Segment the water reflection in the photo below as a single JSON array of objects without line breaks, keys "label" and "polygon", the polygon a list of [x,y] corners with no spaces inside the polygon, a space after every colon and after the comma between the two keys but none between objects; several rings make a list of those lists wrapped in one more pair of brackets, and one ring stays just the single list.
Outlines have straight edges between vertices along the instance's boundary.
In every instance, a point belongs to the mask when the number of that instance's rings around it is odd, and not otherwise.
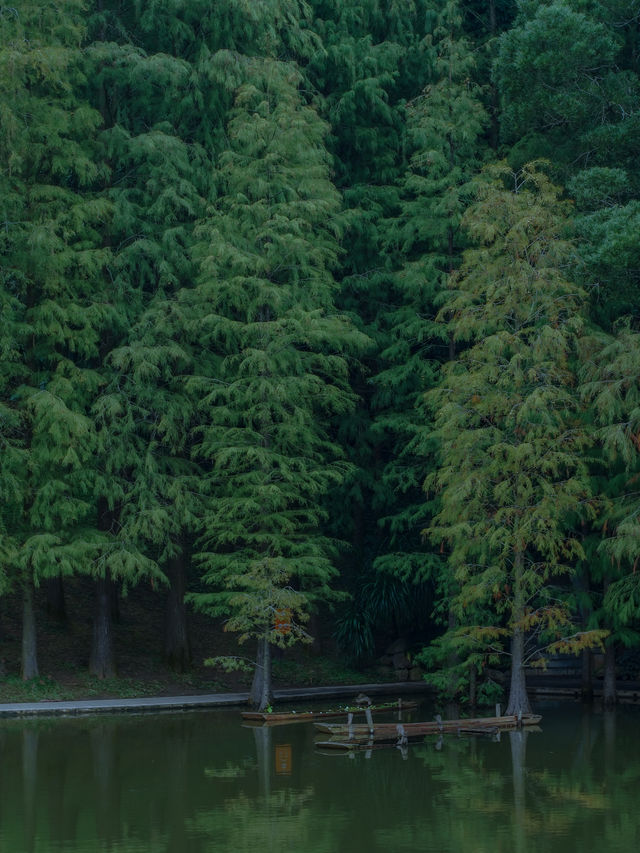
[{"label": "water reflection", "polygon": [[498,743],[487,737],[436,737],[405,749],[376,749],[351,755],[323,755],[314,751],[311,727],[242,728],[236,711],[147,717],[0,723],[0,850],[34,853],[103,853],[216,853],[221,850],[300,853],[347,850],[351,853],[422,851],[426,853],[560,853],[568,848],[586,853],[624,853],[639,847],[640,823],[636,810],[636,794],[640,780],[640,748],[636,737],[640,708],[618,709],[605,714],[571,705],[545,709],[542,732],[508,732]]}]

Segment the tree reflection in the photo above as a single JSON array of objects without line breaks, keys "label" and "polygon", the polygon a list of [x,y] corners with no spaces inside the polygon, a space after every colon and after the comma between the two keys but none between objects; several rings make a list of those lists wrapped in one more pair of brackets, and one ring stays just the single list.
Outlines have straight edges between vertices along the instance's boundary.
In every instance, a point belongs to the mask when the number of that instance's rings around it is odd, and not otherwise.
[{"label": "tree reflection", "polygon": [[225,800],[223,806],[207,812],[202,812],[188,822],[189,833],[206,838],[205,849],[211,853],[232,850],[236,853],[278,853],[298,851],[308,853],[333,853],[340,848],[336,846],[336,834],[345,816],[334,815],[330,820],[324,819],[314,807],[314,788],[310,786],[302,790],[282,789],[254,798],[243,793]]},{"label": "tree reflection", "polygon": [[567,848],[587,853],[627,853],[639,846],[636,793],[640,784],[640,745],[637,739],[637,709],[595,714],[575,707],[560,715],[541,732],[509,732],[498,743],[487,737],[434,737],[403,752],[396,749],[373,749],[368,759],[365,753],[321,755],[311,749],[312,734],[300,727],[286,731],[267,728],[250,732],[219,718],[179,716],[162,720],[91,720],[44,725],[8,724],[3,731],[0,782],[0,850],[45,853],[213,853],[224,851],[384,853],[563,853]]}]

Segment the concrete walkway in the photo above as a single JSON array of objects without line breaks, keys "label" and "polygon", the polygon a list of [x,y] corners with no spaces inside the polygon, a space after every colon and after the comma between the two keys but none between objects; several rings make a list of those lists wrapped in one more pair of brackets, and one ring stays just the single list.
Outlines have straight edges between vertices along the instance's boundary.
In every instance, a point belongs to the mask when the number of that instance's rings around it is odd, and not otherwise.
[{"label": "concrete walkway", "polygon": [[[209,694],[162,697],[150,697],[127,699],[105,699],[66,701],[55,701],[45,700],[29,703],[0,703],[0,717],[15,717],[81,715],[99,713],[138,713],[172,711],[244,705],[248,700],[249,693],[219,693]],[[427,694],[431,690],[425,682],[397,682],[385,684],[366,684],[317,687],[288,688],[274,691],[274,700],[284,702],[321,700],[345,697],[351,699],[360,692],[373,696],[399,696],[409,694]]]}]

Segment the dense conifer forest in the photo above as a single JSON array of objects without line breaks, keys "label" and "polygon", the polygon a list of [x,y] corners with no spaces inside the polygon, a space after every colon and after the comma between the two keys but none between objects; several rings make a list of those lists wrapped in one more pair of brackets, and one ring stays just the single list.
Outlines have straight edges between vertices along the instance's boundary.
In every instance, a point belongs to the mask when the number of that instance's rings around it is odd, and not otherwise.
[{"label": "dense conifer forest", "polygon": [[62,600],[70,578],[87,577],[95,590],[90,672],[103,679],[116,671],[111,621],[116,597],[143,586],[166,603],[168,621],[157,648],[177,671],[191,665],[190,617],[197,610],[238,635],[238,655],[257,658],[252,694],[257,705],[269,703],[271,649],[310,639],[319,618],[347,660],[366,665],[394,638],[405,638],[435,684],[453,696],[491,696],[493,670],[511,671],[510,711],[528,710],[524,670],[558,651],[583,655],[585,691],[590,690],[590,648],[603,652],[606,701],[614,702],[616,655],[640,642],[640,489],[640,8],[634,0],[28,0],[0,6],[0,592],[22,602],[22,676],[39,675],[35,592]]}]

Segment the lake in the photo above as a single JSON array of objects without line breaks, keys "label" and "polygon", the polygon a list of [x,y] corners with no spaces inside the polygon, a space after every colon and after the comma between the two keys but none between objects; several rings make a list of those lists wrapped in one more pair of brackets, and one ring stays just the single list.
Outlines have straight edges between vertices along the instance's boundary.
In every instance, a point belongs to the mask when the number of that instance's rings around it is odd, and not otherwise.
[{"label": "lake", "polygon": [[[626,705],[610,713],[573,703],[536,702],[535,709],[544,716],[539,731],[502,733],[499,742],[488,736],[428,738],[424,744],[347,754],[321,754],[314,750],[312,725],[252,729],[241,726],[238,709],[169,714],[36,720],[0,720],[0,850],[4,853],[64,851],[68,853],[216,853],[222,851],[261,853],[402,853],[406,851],[473,853],[567,853],[626,853],[640,848],[640,707]],[[434,709],[424,707],[417,715],[430,720]]]}]

